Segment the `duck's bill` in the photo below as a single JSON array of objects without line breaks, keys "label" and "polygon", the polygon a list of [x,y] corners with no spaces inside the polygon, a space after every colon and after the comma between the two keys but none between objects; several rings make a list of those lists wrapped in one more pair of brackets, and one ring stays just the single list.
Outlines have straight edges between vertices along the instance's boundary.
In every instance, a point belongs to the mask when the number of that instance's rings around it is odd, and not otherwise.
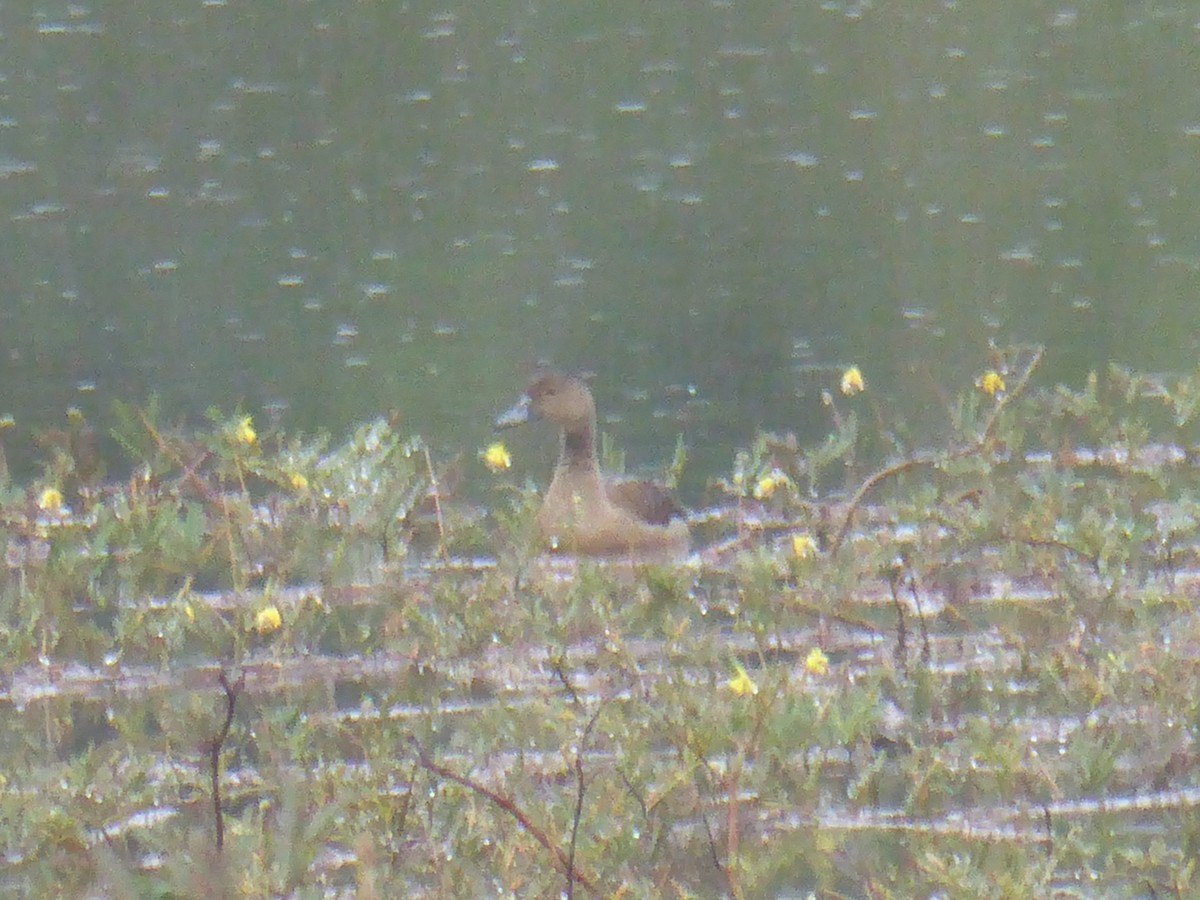
[{"label": "duck's bill", "polygon": [[523,395],[511,408],[495,419],[495,428],[508,428],[528,422],[530,417],[530,399],[529,395]]}]

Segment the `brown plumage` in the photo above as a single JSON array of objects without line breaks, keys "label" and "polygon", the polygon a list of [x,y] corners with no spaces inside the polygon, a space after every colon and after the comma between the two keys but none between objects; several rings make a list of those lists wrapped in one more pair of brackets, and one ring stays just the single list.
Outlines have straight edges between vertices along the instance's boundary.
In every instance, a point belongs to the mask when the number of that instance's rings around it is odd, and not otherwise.
[{"label": "brown plumage", "polygon": [[688,553],[689,539],[687,524],[679,518],[682,512],[667,489],[652,482],[632,480],[606,480],[601,477],[595,449],[596,413],[591,391],[578,377],[546,372],[536,377],[514,407],[497,419],[497,427],[511,427],[535,418],[544,418],[558,425],[561,431],[560,456],[537,518],[539,532],[549,549],[595,556],[675,557]]}]

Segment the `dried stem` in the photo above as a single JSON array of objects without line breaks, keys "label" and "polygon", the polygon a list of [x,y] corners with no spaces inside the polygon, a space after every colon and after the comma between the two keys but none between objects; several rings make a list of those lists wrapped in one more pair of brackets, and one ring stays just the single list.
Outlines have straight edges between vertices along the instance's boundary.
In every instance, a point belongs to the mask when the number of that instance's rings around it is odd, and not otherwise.
[{"label": "dried stem", "polygon": [[223,850],[224,840],[224,826],[220,782],[220,755],[230,731],[235,711],[237,698],[244,686],[245,680],[244,672],[232,685],[228,680],[226,672],[222,671],[217,679],[225,694],[226,714],[221,728],[216,736],[209,741],[211,789],[214,812],[215,844],[218,854]]},{"label": "dried stem", "polygon": [[583,764],[583,753],[595,725],[604,707],[602,702],[589,721],[579,742],[574,763],[577,782],[577,793],[568,854],[567,885],[566,894],[567,900],[574,900],[574,885],[577,878],[575,864],[578,828],[580,824],[586,787]]},{"label": "dried stem", "polygon": [[604,895],[594,881],[574,869],[572,861],[568,854],[552,842],[548,834],[531,819],[516,803],[513,799],[489,788],[477,781],[438,764],[414,738],[413,742],[421,766],[433,774],[454,782],[474,793],[481,795],[514,818],[533,839],[553,855],[562,872],[581,885],[593,896]]}]

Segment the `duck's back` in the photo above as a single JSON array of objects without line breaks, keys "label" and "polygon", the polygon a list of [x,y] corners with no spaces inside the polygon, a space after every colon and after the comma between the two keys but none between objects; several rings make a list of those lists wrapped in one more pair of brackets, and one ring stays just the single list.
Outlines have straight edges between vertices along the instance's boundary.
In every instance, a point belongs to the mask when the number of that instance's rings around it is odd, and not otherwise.
[{"label": "duck's back", "polygon": [[608,498],[613,505],[628,512],[645,523],[660,526],[666,526],[674,519],[683,519],[684,512],[668,489],[657,483],[645,480],[610,480],[605,485]]}]

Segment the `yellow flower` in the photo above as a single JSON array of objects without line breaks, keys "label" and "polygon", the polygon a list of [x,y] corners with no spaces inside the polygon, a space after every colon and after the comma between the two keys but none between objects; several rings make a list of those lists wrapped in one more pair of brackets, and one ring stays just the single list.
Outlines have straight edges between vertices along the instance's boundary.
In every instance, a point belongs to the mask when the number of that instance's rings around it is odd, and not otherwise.
[{"label": "yellow flower", "polygon": [[480,453],[480,457],[487,468],[493,472],[498,472],[512,468],[512,457],[504,443],[499,441],[493,443]]},{"label": "yellow flower", "polygon": [[819,676],[824,675],[828,672],[829,660],[825,653],[818,647],[814,647],[808,654],[805,661],[805,668],[808,673]]},{"label": "yellow flower", "polygon": [[748,695],[752,696],[757,694],[759,689],[757,685],[751,678],[743,667],[735,661],[734,666],[736,675],[727,682],[728,688],[736,695],[740,697]]},{"label": "yellow flower", "polygon": [[234,431],[234,436],[237,441],[247,445],[254,445],[257,441],[257,434],[253,426],[251,416],[244,416]]},{"label": "yellow flower", "polygon": [[277,607],[272,605],[264,608],[258,612],[255,621],[255,629],[259,634],[264,635],[268,634],[278,629],[282,623],[281,615]]},{"label": "yellow flower", "polygon": [[850,396],[865,390],[865,383],[863,375],[858,366],[852,366],[843,373],[841,381],[841,392],[845,395]]},{"label": "yellow flower", "polygon": [[307,490],[309,483],[307,478],[301,473],[294,473],[296,472],[290,474],[289,479],[291,485],[294,490],[301,491]]},{"label": "yellow flower", "polygon": [[773,469],[768,473],[760,477],[754,486],[753,493],[754,498],[760,500],[770,498],[777,489],[790,484],[790,480],[786,474],[777,469]]},{"label": "yellow flower", "polygon": [[793,555],[798,559],[808,559],[817,556],[818,549],[812,536],[806,533],[792,535],[792,547]]},{"label": "yellow flower", "polygon": [[56,488],[52,487],[48,487],[43,490],[38,499],[38,504],[39,508],[46,512],[58,512],[62,510],[64,503],[64,499],[62,493]]},{"label": "yellow flower", "polygon": [[990,396],[995,396],[999,394],[1003,394],[1006,389],[1005,381],[999,373],[993,370],[989,370],[982,375],[976,382],[977,386],[984,392]]},{"label": "yellow flower", "polygon": [[6,428],[15,426],[15,418],[10,414],[6,414],[0,417],[0,428]]}]

